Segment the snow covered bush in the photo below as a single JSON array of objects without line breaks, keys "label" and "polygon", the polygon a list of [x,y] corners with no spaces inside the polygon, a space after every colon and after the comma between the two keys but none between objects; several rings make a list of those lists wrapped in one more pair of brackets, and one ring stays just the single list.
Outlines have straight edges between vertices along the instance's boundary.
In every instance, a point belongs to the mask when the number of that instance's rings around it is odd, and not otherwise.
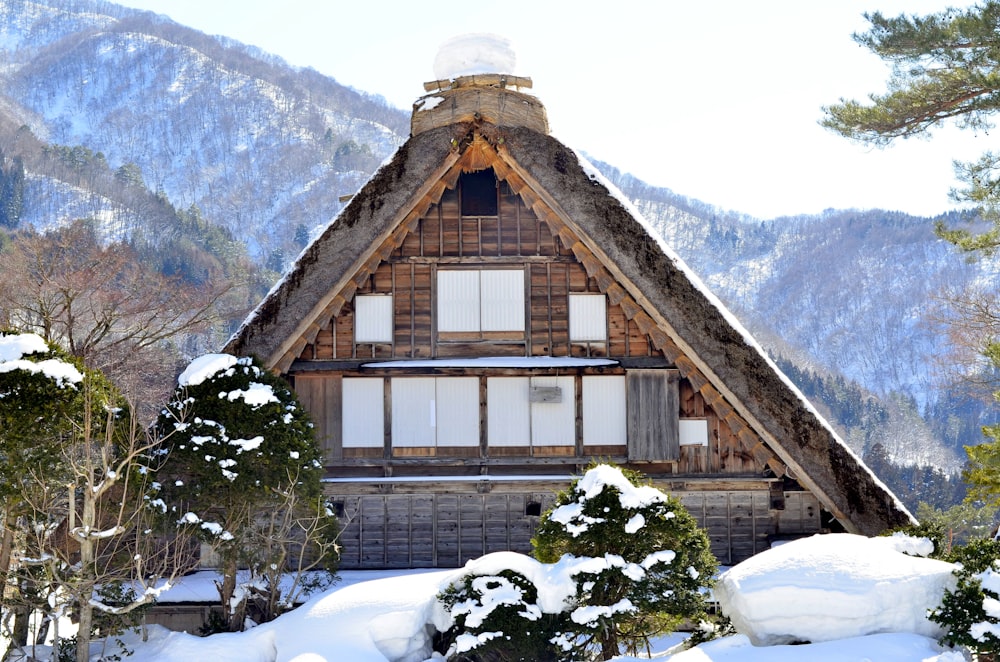
[{"label": "snow covered bush", "polygon": [[9,509],[11,500],[20,500],[25,483],[35,482],[62,469],[61,454],[65,442],[72,433],[73,422],[79,420],[86,405],[82,385],[84,377],[82,364],[58,348],[48,344],[39,335],[0,331],[0,498]]},{"label": "snow covered bush", "polygon": [[450,660],[461,662],[478,662],[484,660],[500,662],[565,662],[581,659],[573,638],[567,634],[568,614],[562,610],[563,604],[557,605],[557,609],[544,611],[539,604],[539,588],[532,580],[517,570],[503,569],[495,573],[479,574],[472,572],[446,588],[437,598],[450,618],[451,624],[444,632],[439,644],[440,652],[448,653]]},{"label": "snow covered bush", "polygon": [[[43,616],[40,630],[51,629],[56,657],[73,654],[73,645],[58,630],[60,619],[70,615],[78,622],[76,659],[87,660],[91,637],[106,634],[130,612],[137,614],[157,596],[159,579],[167,586],[172,578],[186,570],[184,553],[176,554],[177,545],[164,545],[151,534],[145,504],[155,467],[151,459],[160,442],[138,425],[128,402],[100,371],[87,368],[35,334],[0,334],[0,503],[5,511],[3,544],[0,548],[0,573],[4,580],[4,627],[14,623],[9,635],[13,649],[27,645],[28,619],[33,611]],[[129,587],[116,593],[112,586]]]},{"label": "snow covered bush", "polygon": [[533,541],[535,558],[546,563],[555,563],[568,556],[582,562],[574,568],[576,591],[570,616],[573,631],[589,649],[596,649],[605,661],[623,650],[633,654],[648,647],[649,638],[674,630],[682,621],[701,618],[705,610],[704,596],[718,564],[711,552],[708,537],[678,500],[645,483],[638,473],[603,464],[594,466],[557,497],[554,508],[543,516]]},{"label": "snow covered bush", "polygon": [[[193,361],[179,378],[173,401],[161,413],[155,425],[163,436],[170,436],[169,454],[160,473],[161,495],[150,502],[180,527],[192,529],[219,554],[223,578],[218,590],[232,630],[242,629],[247,606],[257,604],[256,620],[270,620],[289,608],[306,575],[305,570],[334,567],[338,521],[323,501],[320,483],[322,472],[321,456],[308,416],[287,384],[251,359],[211,353]],[[282,595],[279,580],[289,570],[296,572],[290,595]],[[236,571],[241,566],[251,569],[251,581],[237,586]]]},{"label": "snow covered bush", "polygon": [[948,558],[955,563],[955,574],[957,586],[945,592],[940,605],[930,613],[929,619],[947,629],[941,642],[953,646],[965,646],[976,653],[981,660],[992,659],[1000,650],[1000,562],[1000,541],[993,539],[977,539],[955,550]]}]

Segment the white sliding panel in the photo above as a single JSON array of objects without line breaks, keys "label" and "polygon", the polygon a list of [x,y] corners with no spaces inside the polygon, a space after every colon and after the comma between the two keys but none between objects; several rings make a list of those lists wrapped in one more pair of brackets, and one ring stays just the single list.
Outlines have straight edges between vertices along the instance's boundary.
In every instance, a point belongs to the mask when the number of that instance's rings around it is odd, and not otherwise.
[{"label": "white sliding panel", "polygon": [[393,448],[416,447],[435,447],[436,426],[435,378],[415,378],[407,377],[391,379],[392,403],[392,444]]},{"label": "white sliding panel", "polygon": [[481,298],[481,331],[525,331],[524,300],[524,269],[517,270],[488,270],[481,272],[480,278]]},{"label": "white sliding panel", "polygon": [[488,421],[487,430],[489,446],[501,447],[506,446],[529,446],[531,438],[530,415],[528,396],[529,382],[528,377],[488,377],[487,382],[487,413]]},{"label": "white sliding panel", "polygon": [[626,428],[626,384],[624,375],[612,375],[608,376],[582,376],[583,443],[587,445],[627,445]]},{"label": "white sliding panel", "polygon": [[437,446],[447,446],[478,447],[480,442],[479,413],[479,377],[441,377],[436,379],[437,435]]},{"label": "white sliding panel", "polygon": [[361,343],[391,343],[393,339],[393,295],[357,295],[355,299],[355,341]]},{"label": "white sliding panel", "polygon": [[343,409],[342,424],[343,448],[382,448],[384,444],[384,380],[380,378],[353,378],[345,377],[342,381],[342,401]]},{"label": "white sliding panel", "polygon": [[478,271],[466,270],[438,270],[437,275],[437,328],[439,332],[474,332],[480,330],[480,280]]},{"label": "white sliding panel", "polygon": [[704,419],[679,419],[679,445],[684,446],[707,446],[709,439],[709,432],[708,421]]},{"label": "white sliding panel", "polygon": [[558,387],[561,391],[559,402],[531,402],[532,446],[575,446],[575,400],[574,377],[568,377],[531,377],[530,382],[532,387]]},{"label": "white sliding panel", "polygon": [[588,342],[603,342],[607,340],[607,328],[606,297],[602,294],[569,294],[569,333],[571,341]]}]

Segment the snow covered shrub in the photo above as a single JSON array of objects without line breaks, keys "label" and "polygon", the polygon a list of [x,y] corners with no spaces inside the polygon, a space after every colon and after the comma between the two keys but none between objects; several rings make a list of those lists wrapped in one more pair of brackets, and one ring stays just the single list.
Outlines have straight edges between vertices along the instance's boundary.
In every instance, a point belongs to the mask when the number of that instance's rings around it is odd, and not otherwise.
[{"label": "snow covered shrub", "polygon": [[956,564],[957,585],[954,591],[946,591],[940,606],[930,612],[929,619],[947,629],[941,642],[953,646],[965,646],[976,652],[981,660],[992,659],[1000,650],[1000,541],[993,539],[979,539],[954,550],[948,559]]},{"label": "snow covered shrub", "polygon": [[[170,438],[169,454],[159,475],[161,494],[150,503],[180,527],[194,530],[219,554],[223,575],[219,595],[230,619],[230,630],[242,629],[244,611],[250,603],[258,605],[257,621],[273,619],[293,603],[278,585],[283,574],[292,567],[296,572],[289,592],[297,593],[307,570],[334,564],[338,521],[323,501],[320,483],[322,472],[321,456],[307,413],[285,381],[262,368],[255,360],[222,354],[211,354],[195,359],[181,375],[172,401],[161,413],[156,424],[161,436]],[[236,569],[242,566],[250,569],[251,582],[237,586]]]},{"label": "snow covered shrub", "polygon": [[23,501],[24,488],[52,476],[56,480],[65,480],[67,475],[61,452],[72,435],[74,423],[83,419],[83,411],[88,406],[83,389],[84,373],[82,362],[36,335],[0,330],[0,461],[0,497],[8,510],[13,502]]},{"label": "snow covered shrub", "polygon": [[566,662],[581,659],[571,637],[567,637],[568,616],[565,612],[545,613],[538,603],[538,588],[528,577],[515,570],[507,569],[494,574],[468,574],[437,596],[454,623],[441,636],[437,648],[451,660],[459,662]]},{"label": "snow covered shrub", "polygon": [[589,648],[598,649],[604,661],[620,653],[620,647],[632,654],[648,647],[650,637],[673,631],[682,621],[700,618],[704,613],[704,594],[717,567],[707,536],[678,500],[645,483],[639,473],[604,464],[592,467],[566,491],[560,493],[552,510],[543,516],[533,542],[535,558],[551,564],[568,555],[587,562],[579,564],[574,573],[577,586],[576,607],[569,613],[573,628]]}]

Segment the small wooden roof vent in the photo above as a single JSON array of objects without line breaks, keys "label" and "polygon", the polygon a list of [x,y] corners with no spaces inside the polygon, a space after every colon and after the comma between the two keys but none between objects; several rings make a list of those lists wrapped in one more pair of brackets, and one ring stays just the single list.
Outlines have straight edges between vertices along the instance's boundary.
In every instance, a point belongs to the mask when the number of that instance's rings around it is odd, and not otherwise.
[{"label": "small wooden roof vent", "polygon": [[549,130],[545,108],[537,98],[519,90],[532,88],[531,78],[491,71],[513,71],[516,59],[509,41],[502,37],[490,34],[469,34],[454,38],[442,45],[435,62],[436,80],[424,83],[424,88],[429,94],[422,96],[414,103],[411,121],[411,136],[428,130],[461,122],[482,121],[499,126],[522,126],[547,134]]}]

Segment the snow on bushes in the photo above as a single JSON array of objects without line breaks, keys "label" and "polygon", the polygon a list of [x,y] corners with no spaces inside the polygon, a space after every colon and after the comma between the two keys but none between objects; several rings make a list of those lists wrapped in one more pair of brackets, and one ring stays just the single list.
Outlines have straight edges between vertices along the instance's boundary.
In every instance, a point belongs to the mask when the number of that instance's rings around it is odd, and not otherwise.
[{"label": "snow on bushes", "polygon": [[321,467],[310,424],[305,412],[287,386],[249,359],[223,354],[210,354],[195,359],[180,376],[174,402],[162,412],[157,424],[164,436],[171,434],[172,447],[166,470],[177,474],[180,482],[167,483],[163,491],[175,501],[211,503],[224,507],[231,496],[240,503],[276,489],[287,489],[290,480],[301,485],[317,483]]},{"label": "snow on bushes", "polygon": [[575,595],[574,558],[557,564],[547,565],[513,552],[498,552],[470,561],[461,573],[450,579],[439,596],[433,620],[438,631],[443,633],[441,651],[450,659],[494,659],[502,662],[525,660],[553,661],[578,659],[568,613]]},{"label": "snow on bushes", "polygon": [[622,648],[633,653],[644,647],[650,637],[672,630],[682,620],[703,614],[703,594],[717,566],[706,536],[677,500],[650,486],[641,484],[638,474],[607,465],[597,465],[557,497],[555,507],[542,518],[534,543],[537,560],[511,553],[492,554],[471,562],[440,595],[442,610],[435,622],[455,659],[540,660],[576,660],[596,652],[603,660],[619,653]]},{"label": "snow on bushes", "polygon": [[[269,621],[291,602],[280,595],[277,578],[290,566],[299,568],[299,575],[316,564],[332,568],[335,561],[335,538],[340,525],[323,501],[320,479],[322,474],[321,455],[307,414],[285,381],[265,370],[252,359],[212,353],[194,360],[179,377],[173,400],[161,413],[155,426],[161,436],[170,438],[170,449],[161,471],[161,493],[150,504],[212,545],[220,556],[224,577],[220,587],[220,602],[230,607],[228,629],[239,629],[243,623],[237,608],[251,589],[261,607],[253,617]],[[236,567],[249,567],[253,576],[247,586],[236,586]]]},{"label": "snow on bushes", "polygon": [[910,632],[930,637],[940,636],[941,628],[927,619],[928,610],[939,604],[945,592],[955,586],[952,563],[909,555],[915,551],[930,552],[927,545],[907,536],[871,538],[850,534],[824,534],[789,542],[761,553],[735,566],[720,576],[714,592],[722,610],[731,620],[737,631],[748,636],[755,645],[766,646],[797,642],[820,642],[886,632]]},{"label": "snow on bushes", "polygon": [[[25,487],[50,478],[58,484],[66,470],[64,452],[75,428],[83,419],[89,406],[94,424],[102,422],[107,415],[103,409],[104,399],[85,395],[83,384],[85,378],[82,363],[54,345],[50,345],[35,333],[0,333],[0,459],[0,498],[21,501]],[[88,377],[92,383],[91,396],[95,392],[96,382],[105,383],[97,375]]]},{"label": "snow on bushes", "polygon": [[717,566],[706,534],[678,500],[647,484],[639,473],[604,464],[594,466],[557,497],[553,510],[542,519],[533,542],[535,558],[552,564],[567,554],[578,559],[591,559],[575,575],[577,590],[572,621],[589,648],[599,649],[604,660],[624,650],[633,654],[647,647],[649,638],[674,630],[683,620],[699,618],[704,612],[704,595]]},{"label": "snow on bushes", "polygon": [[74,388],[83,381],[83,375],[77,367],[68,361],[58,357],[29,359],[24,357],[31,355],[51,355],[54,350],[39,336],[33,333],[17,334],[0,334],[0,373],[8,373],[16,371],[23,371],[30,374],[41,375],[50,380],[57,386],[61,388],[69,386]]},{"label": "snow on bushes", "polygon": [[942,642],[955,646],[965,646],[981,655],[1000,653],[1000,541],[993,539],[978,539],[952,552],[948,558],[954,562],[956,585],[946,591],[940,605],[932,611],[929,618],[946,629]]}]

